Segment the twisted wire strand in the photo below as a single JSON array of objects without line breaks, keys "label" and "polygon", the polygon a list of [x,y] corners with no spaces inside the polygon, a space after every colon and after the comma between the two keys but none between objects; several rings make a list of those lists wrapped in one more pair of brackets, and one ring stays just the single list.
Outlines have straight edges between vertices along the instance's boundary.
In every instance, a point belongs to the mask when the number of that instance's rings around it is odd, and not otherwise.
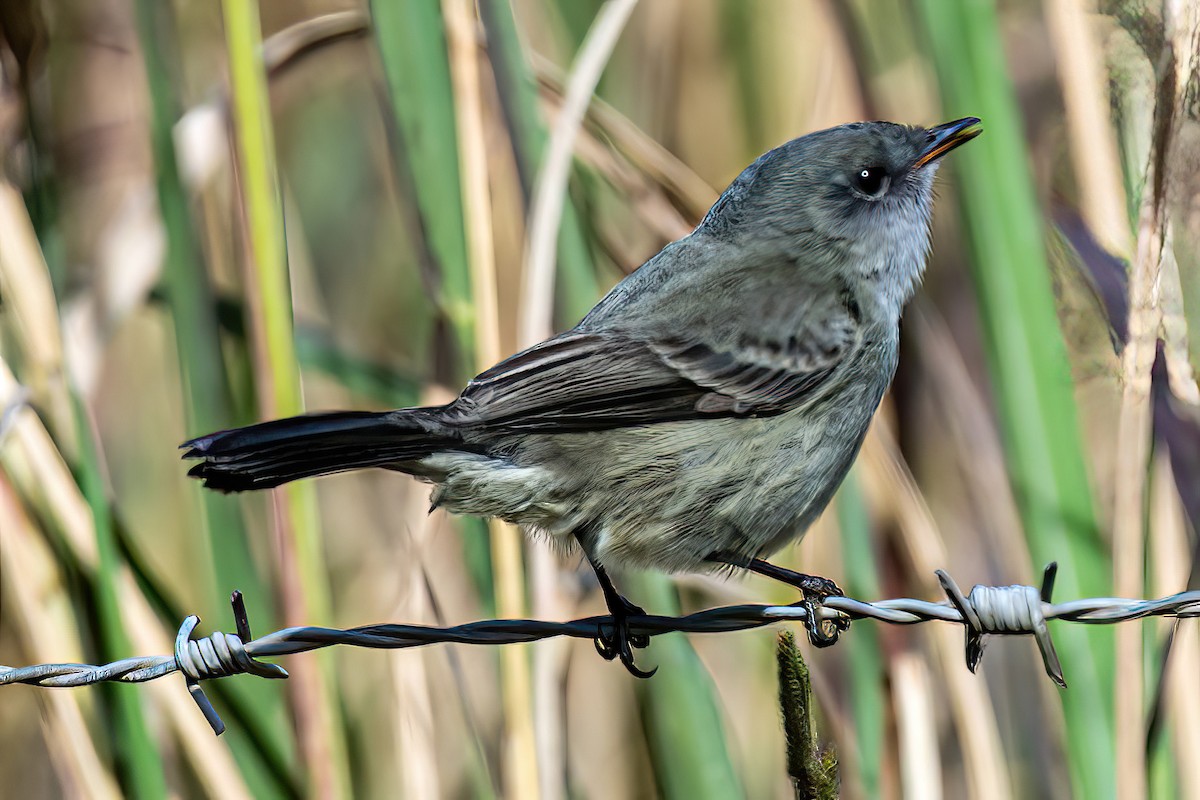
[{"label": "twisted wire strand", "polygon": [[[182,671],[191,695],[217,734],[225,728],[200,686],[201,681],[245,673],[275,680],[288,677],[283,667],[257,660],[262,657],[289,655],[339,645],[381,649],[401,649],[439,643],[494,645],[529,642],[559,636],[594,639],[600,625],[613,622],[607,614],[562,622],[531,620],[487,620],[446,627],[405,624],[376,624],[347,629],[295,626],[252,638],[241,593],[235,592],[231,598],[238,634],[216,632],[205,638],[191,638],[200,618],[189,615],[178,630],[173,655],[129,658],[102,665],[63,663],[14,668],[0,665],[0,685],[21,684],[46,687],[83,686],[109,681],[139,683]],[[1188,618],[1200,616],[1200,591],[1190,591],[1155,600],[1091,598],[1056,604],[1049,602],[1057,565],[1051,564],[1045,570],[1042,587],[976,585],[966,596],[946,572],[936,573],[948,599],[935,602],[906,597],[870,603],[846,597],[829,597],[818,611],[822,618],[870,619],[903,626],[939,620],[963,625],[966,632],[966,664],[973,673],[979,665],[987,635],[1031,635],[1037,641],[1048,676],[1064,689],[1066,684],[1046,621],[1057,620],[1086,624],[1110,624],[1153,616]],[[628,617],[630,632],[651,637],[666,633],[716,633],[751,629],[781,622],[806,620],[807,612],[801,604],[780,606],[749,604],[715,608],[677,617],[649,615]]]}]

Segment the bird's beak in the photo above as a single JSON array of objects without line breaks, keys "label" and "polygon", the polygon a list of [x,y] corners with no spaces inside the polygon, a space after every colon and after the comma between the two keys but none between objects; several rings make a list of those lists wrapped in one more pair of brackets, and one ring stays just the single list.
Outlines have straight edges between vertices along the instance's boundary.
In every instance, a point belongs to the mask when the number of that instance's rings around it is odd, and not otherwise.
[{"label": "bird's beak", "polygon": [[980,119],[972,117],[968,117],[937,126],[928,130],[928,144],[913,166],[915,170],[935,161],[953,149],[976,137],[982,132],[982,128],[978,127]]}]

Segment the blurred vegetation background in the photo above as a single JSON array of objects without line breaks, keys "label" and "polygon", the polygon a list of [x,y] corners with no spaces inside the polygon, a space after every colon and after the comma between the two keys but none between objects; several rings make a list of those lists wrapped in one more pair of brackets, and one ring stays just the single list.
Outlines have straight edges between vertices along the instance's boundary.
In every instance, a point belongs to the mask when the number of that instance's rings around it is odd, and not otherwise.
[{"label": "blurred vegetation background", "polygon": [[[501,526],[425,513],[427,488],[385,472],[334,477],[256,496],[218,497],[186,479],[174,445],[192,435],[307,409],[380,408],[443,400],[480,368],[577,319],[611,284],[696,223],[724,185],[762,151],[814,129],[870,117],[924,125],[979,115],[987,132],[942,167],[931,266],[905,321],[901,369],[854,471],[823,520],[780,562],[834,578],[855,597],[936,596],[935,567],[969,583],[1035,583],[1046,561],[1061,563],[1056,597],[1159,596],[1195,587],[1200,440],[1188,324],[1200,310],[1200,139],[1196,3],[1067,0],[642,0],[289,0],[4,0],[0,19],[0,664],[85,661],[167,652],[183,615],[202,614],[206,629],[232,630],[227,596],[241,588],[258,633],[290,624],[453,623],[502,614],[564,619],[604,610],[590,573]],[[448,645],[397,653],[342,650],[288,659],[289,682],[234,677],[207,686],[230,730],[216,740],[177,681],[70,691],[5,687],[0,705],[0,782],[7,797],[791,797],[775,684],[772,630],[658,638],[642,660],[661,672],[640,683],[578,641],[499,649]],[[844,797],[1200,797],[1200,647],[1195,624],[1157,621],[1106,629],[1053,625],[1070,689],[1054,688],[1027,640],[995,642],[978,677],[965,671],[959,629],[856,624],[837,648],[809,654],[821,736],[839,752]],[[621,576],[631,598],[657,613],[794,597],[759,578]],[[562,139],[565,186],[544,177],[553,131],[583,113],[579,135]]]}]

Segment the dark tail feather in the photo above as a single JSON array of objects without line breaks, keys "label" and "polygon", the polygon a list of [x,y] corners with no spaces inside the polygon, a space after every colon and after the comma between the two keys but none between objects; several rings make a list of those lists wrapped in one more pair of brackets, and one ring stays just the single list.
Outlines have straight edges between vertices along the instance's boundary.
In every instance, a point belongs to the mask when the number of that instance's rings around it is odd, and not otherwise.
[{"label": "dark tail feather", "polygon": [[425,408],[380,413],[364,412],[340,412],[294,417],[211,434],[183,443],[184,459],[202,459],[187,474],[204,480],[206,487],[226,492],[274,487],[297,479],[371,467],[385,466],[421,458],[443,448],[453,446],[456,440]]}]

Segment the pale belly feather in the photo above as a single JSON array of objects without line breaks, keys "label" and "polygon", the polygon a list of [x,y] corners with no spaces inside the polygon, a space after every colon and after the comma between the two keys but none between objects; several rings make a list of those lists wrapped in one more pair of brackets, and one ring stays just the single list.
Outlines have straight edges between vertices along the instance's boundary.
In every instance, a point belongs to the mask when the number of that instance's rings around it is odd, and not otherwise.
[{"label": "pale belly feather", "polygon": [[422,470],[436,483],[435,502],[453,512],[504,518],[544,535],[561,546],[572,546],[576,537],[592,557],[604,564],[671,571],[703,571],[715,567],[705,559],[715,553],[746,560],[767,555],[801,536],[822,511],[853,462],[891,372],[874,385],[847,385],[818,403],[772,417],[688,421],[578,434],[524,435],[487,455],[446,452],[425,459]]}]

